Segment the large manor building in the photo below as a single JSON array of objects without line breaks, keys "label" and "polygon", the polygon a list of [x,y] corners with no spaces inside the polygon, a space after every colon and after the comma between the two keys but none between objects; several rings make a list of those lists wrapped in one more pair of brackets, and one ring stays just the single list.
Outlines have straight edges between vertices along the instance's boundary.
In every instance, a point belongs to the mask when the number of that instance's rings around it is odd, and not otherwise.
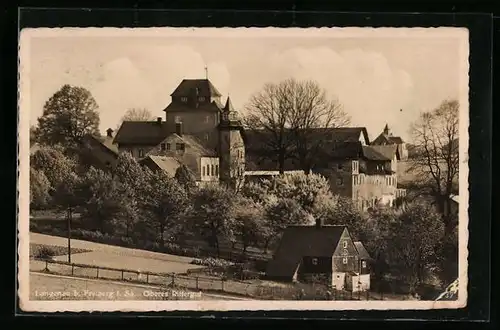
[{"label": "large manor building", "polygon": [[[276,163],[258,157],[259,141],[253,138],[252,132],[246,132],[238,113],[234,108],[229,97],[223,100],[221,94],[208,79],[184,79],[172,93],[170,102],[163,111],[165,115],[153,121],[124,121],[115,135],[109,128],[106,136],[92,139],[100,158],[109,166],[120,152],[129,152],[142,164],[154,170],[162,170],[173,176],[179,166],[184,165],[193,173],[198,184],[217,183],[233,185],[256,173],[264,176],[278,174]],[[323,162],[313,169],[314,173],[322,174],[328,179],[333,192],[351,198],[362,208],[369,208],[378,204],[393,205],[396,199],[404,195],[404,190],[398,188],[397,175],[397,164],[405,155],[404,144],[400,138],[393,137],[386,126],[385,130],[377,139],[370,143],[366,129],[362,127],[344,127],[328,129],[323,150],[325,154]],[[287,161],[286,170],[292,172],[301,170],[298,165]]]}]

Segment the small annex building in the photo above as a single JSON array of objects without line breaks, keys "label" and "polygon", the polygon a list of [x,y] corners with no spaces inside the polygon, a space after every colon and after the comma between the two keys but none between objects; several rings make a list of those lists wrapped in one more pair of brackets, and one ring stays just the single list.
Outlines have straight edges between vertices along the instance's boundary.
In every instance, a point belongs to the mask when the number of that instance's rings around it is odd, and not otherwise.
[{"label": "small annex building", "polygon": [[[280,243],[273,258],[269,263],[266,272],[266,278],[270,280],[289,282],[295,281],[304,283],[319,282],[329,285],[338,290],[361,291],[370,289],[370,275],[368,264],[369,256],[360,242],[354,242],[346,226],[323,225],[319,219],[314,226],[300,225],[288,226],[283,233]],[[362,258],[357,247],[362,248]],[[362,269],[363,264],[368,267]]]}]

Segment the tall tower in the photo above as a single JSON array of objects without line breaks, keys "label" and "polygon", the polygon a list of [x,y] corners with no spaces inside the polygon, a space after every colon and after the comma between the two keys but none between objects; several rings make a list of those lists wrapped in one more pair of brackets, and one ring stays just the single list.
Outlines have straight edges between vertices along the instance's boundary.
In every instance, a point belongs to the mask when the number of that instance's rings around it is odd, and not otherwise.
[{"label": "tall tower", "polygon": [[234,109],[229,96],[222,111],[222,115],[219,125],[219,145],[220,167],[220,178],[221,182],[225,183],[229,186],[238,189],[244,183],[245,163],[245,147],[242,133],[243,131],[243,126],[238,114]]}]

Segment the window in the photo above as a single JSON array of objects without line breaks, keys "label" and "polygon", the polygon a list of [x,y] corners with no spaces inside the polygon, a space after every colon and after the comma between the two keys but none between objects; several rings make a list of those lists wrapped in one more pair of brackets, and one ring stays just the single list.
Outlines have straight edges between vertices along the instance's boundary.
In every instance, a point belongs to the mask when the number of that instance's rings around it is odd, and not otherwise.
[{"label": "window", "polygon": [[210,119],[210,116],[205,116],[205,123],[209,123]]},{"label": "window", "polygon": [[347,248],[348,242],[347,241],[343,241],[343,248]]},{"label": "window", "polygon": [[138,153],[139,157],[143,157],[144,155],[144,150],[143,149],[139,149]]},{"label": "window", "polygon": [[175,116],[175,123],[181,123],[182,121],[181,116]]},{"label": "window", "polygon": [[161,143],[160,147],[161,145],[161,151],[165,151],[166,149],[166,144],[165,143]]},{"label": "window", "polygon": [[366,268],[366,261],[362,261],[362,268]]},{"label": "window", "polygon": [[318,263],[318,259],[316,258],[312,258],[311,261],[312,264],[316,266]]},{"label": "window", "polygon": [[343,260],[343,264],[347,264],[348,262],[348,261],[347,257],[344,257]]},{"label": "window", "polygon": [[213,164],[211,166],[211,176],[215,176],[215,168]]},{"label": "window", "polygon": [[170,143],[167,143],[166,146],[166,150],[171,150],[171,146]]},{"label": "window", "polygon": [[205,101],[205,97],[199,97],[198,100],[200,102],[204,102]]},{"label": "window", "polygon": [[210,166],[208,163],[206,166],[206,170],[207,176],[210,176]]},{"label": "window", "polygon": [[188,97],[181,97],[181,101],[185,103],[186,103],[188,99],[186,98]]},{"label": "window", "polygon": [[337,178],[337,185],[339,186],[343,185],[343,179],[341,178]]},{"label": "window", "polygon": [[205,135],[205,140],[208,141],[209,139],[209,135],[207,132]]},{"label": "window", "polygon": [[342,170],[343,168],[343,164],[339,163],[337,166],[338,170]]},{"label": "window", "polygon": [[202,176],[205,176],[206,174],[205,170],[205,166],[202,166]]},{"label": "window", "polygon": [[179,151],[184,151],[185,149],[185,144],[183,143],[176,143],[176,150]]},{"label": "window", "polygon": [[215,175],[218,176],[219,176],[219,165],[215,165]]}]

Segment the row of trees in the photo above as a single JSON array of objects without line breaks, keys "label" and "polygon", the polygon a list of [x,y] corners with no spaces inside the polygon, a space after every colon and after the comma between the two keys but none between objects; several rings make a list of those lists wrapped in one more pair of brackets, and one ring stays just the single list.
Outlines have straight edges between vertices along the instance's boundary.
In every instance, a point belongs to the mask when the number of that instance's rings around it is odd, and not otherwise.
[{"label": "row of trees", "polygon": [[109,172],[91,168],[83,173],[79,173],[76,164],[57,148],[43,147],[32,156],[30,197],[33,207],[56,208],[65,212],[70,220],[75,211],[79,213],[87,228],[109,235],[126,237],[133,241],[144,241],[155,242],[160,248],[167,243],[183,244],[178,239],[190,234],[204,240],[220,252],[220,241],[242,244],[244,252],[249,246],[266,250],[279,241],[280,235],[287,226],[297,224],[311,225],[319,218],[326,224],[347,225],[354,239],[361,240],[376,260],[375,270],[380,276],[387,271],[397,271],[415,288],[430,275],[439,275],[447,282],[456,275],[456,270],[450,262],[455,252],[453,237],[444,235],[444,223],[433,207],[422,204],[408,204],[399,210],[383,209],[367,214],[360,212],[350,200],[332,194],[326,179],[316,174],[284,175],[259,183],[246,183],[238,193],[220,186],[197,187],[189,171],[181,166],[173,179],[162,172],[153,172],[141,166],[126,153],[120,156],[117,166]]}]

